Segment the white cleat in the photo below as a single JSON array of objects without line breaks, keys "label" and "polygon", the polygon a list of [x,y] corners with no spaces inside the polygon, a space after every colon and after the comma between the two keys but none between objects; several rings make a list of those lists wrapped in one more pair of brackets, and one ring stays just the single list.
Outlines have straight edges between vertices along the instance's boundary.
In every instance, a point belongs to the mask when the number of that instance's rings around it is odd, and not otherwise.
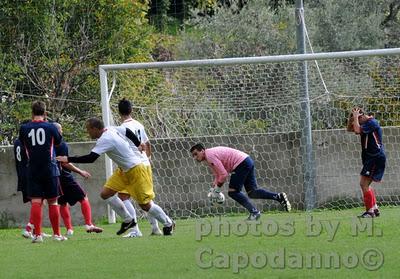
[{"label": "white cleat", "polygon": [[41,236],[44,238],[50,238],[52,235],[44,233],[41,233]]},{"label": "white cleat", "polygon": [[131,232],[129,232],[125,235],[122,237],[126,238],[141,237],[143,236],[140,230],[135,228],[134,228],[129,231]]},{"label": "white cleat", "polygon": [[53,240],[58,241],[66,241],[67,239],[67,237],[60,235],[53,235]]},{"label": "white cleat", "polygon": [[85,229],[87,233],[93,233],[91,232],[98,233],[102,233],[103,231],[103,229],[92,224],[93,225],[85,225]]},{"label": "white cleat", "polygon": [[163,235],[162,231],[158,228],[157,229],[153,229],[150,235],[151,236],[159,236]]},{"label": "white cleat", "polygon": [[36,236],[36,235],[32,237],[32,243],[43,243],[43,239],[42,235]]},{"label": "white cleat", "polygon": [[33,239],[33,237],[32,233],[26,230],[23,230],[22,232],[22,236],[25,238],[29,239]]},{"label": "white cleat", "polygon": [[68,229],[66,233],[67,238],[68,237],[72,237],[74,233],[75,232],[71,229]]}]

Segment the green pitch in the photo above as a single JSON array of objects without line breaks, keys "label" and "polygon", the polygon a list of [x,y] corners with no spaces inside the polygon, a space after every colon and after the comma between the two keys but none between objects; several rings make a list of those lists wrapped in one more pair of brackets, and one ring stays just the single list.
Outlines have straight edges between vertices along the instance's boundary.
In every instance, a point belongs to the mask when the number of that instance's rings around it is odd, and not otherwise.
[{"label": "green pitch", "polygon": [[[400,207],[383,207],[381,217],[374,219],[361,219],[353,218],[362,211],[362,208],[338,211],[324,211],[309,213],[264,213],[259,223],[243,223],[244,216],[223,217],[182,220],[177,220],[176,234],[170,237],[149,237],[149,224],[144,221],[139,224],[145,237],[126,239],[114,235],[120,225],[104,225],[105,232],[101,234],[86,234],[82,227],[76,227],[74,237],[65,242],[57,242],[47,239],[41,244],[33,244],[20,236],[20,230],[0,230],[0,278],[186,278],[386,278],[398,278],[400,240],[399,235]],[[45,232],[50,233],[50,229],[46,228]]]}]

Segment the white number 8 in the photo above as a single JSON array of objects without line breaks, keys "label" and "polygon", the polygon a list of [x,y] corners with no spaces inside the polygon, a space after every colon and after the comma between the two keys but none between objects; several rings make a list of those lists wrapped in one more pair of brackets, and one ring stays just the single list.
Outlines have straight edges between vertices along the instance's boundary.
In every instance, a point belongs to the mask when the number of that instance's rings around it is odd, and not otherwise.
[{"label": "white number 8", "polygon": [[19,162],[23,161],[22,160],[21,155],[21,148],[22,147],[18,146],[16,148],[16,157]]}]

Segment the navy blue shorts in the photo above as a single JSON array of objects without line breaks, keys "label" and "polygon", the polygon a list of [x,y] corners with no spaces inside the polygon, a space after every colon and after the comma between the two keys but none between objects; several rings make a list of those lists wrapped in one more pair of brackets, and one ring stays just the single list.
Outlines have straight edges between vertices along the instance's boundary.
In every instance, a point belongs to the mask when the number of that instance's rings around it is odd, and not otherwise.
[{"label": "navy blue shorts", "polygon": [[371,178],[372,180],[376,182],[380,182],[381,181],[384,174],[385,168],[386,159],[385,155],[378,155],[378,156],[366,158],[363,161],[363,167],[361,171],[360,175]]},{"label": "navy blue shorts", "polygon": [[236,191],[241,191],[244,185],[246,192],[249,192],[256,189],[257,189],[257,184],[255,174],[254,162],[253,161],[250,157],[248,157],[243,161],[235,168],[231,174],[230,183],[229,182],[229,187],[238,190]]},{"label": "navy blue shorts", "polygon": [[64,205],[67,203],[71,206],[75,205],[78,201],[80,201],[84,199],[86,195],[86,193],[72,175],[67,176],[62,175],[60,178],[61,190],[62,188],[63,195],[59,197],[58,202],[59,204]]},{"label": "navy blue shorts", "polygon": [[28,196],[28,192],[27,194],[28,188],[28,184],[26,175],[26,171],[24,174],[19,173],[21,174],[18,177],[17,191],[21,191],[22,193],[23,203],[25,203],[30,202],[30,198]]},{"label": "navy blue shorts", "polygon": [[28,179],[28,183],[27,196],[30,198],[42,198],[46,199],[57,198],[61,193],[61,191],[59,181],[59,177],[57,176],[30,176]]}]

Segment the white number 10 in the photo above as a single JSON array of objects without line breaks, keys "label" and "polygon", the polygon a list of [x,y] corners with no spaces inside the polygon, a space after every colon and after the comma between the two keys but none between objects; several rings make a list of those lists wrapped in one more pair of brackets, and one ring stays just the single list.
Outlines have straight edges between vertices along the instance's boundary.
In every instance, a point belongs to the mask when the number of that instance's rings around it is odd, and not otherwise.
[{"label": "white number 10", "polygon": [[35,135],[35,130],[33,129],[28,133],[28,137],[30,137],[32,141],[32,146],[35,146],[37,142],[38,145],[43,145],[45,142],[45,132],[43,128],[40,128],[36,130],[36,134]]}]

